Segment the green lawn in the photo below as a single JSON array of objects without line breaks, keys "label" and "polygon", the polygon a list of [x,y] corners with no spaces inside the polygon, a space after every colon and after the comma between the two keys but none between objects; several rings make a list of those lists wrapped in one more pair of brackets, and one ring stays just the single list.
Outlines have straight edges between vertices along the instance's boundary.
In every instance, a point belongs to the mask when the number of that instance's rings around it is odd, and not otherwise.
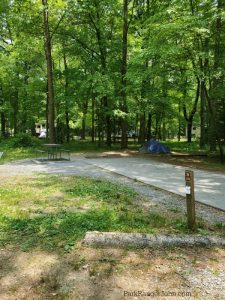
[{"label": "green lawn", "polygon": [[0,185],[0,244],[4,245],[19,246],[22,250],[27,251],[33,248],[39,248],[51,251],[70,251],[88,230],[105,231],[138,232],[152,233],[161,232],[167,233],[187,232],[185,217],[171,211],[168,215],[156,209],[148,208],[144,204],[149,203],[149,200],[142,199],[131,189],[121,185],[101,180],[70,176],[68,177],[40,175],[29,177],[2,178]]}]

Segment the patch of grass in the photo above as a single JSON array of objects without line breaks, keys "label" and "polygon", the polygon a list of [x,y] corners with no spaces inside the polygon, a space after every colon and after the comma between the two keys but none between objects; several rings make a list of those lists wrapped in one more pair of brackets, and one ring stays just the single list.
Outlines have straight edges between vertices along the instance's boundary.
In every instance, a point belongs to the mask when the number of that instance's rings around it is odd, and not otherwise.
[{"label": "patch of grass", "polygon": [[215,227],[219,229],[225,229],[225,223],[219,222],[215,224]]},{"label": "patch of grass", "polygon": [[176,213],[180,212],[179,211],[178,208],[174,207],[170,207],[172,208],[169,208],[169,211]]},{"label": "patch of grass", "polygon": [[171,151],[178,151],[192,153],[197,153],[195,154],[202,153],[206,153],[208,149],[207,148],[203,149],[200,149],[199,146],[199,142],[195,141],[193,141],[190,143],[186,142],[188,141],[183,141],[177,142],[179,141],[169,140],[171,141],[166,141],[165,144],[169,147]]},{"label": "patch of grass", "polygon": [[24,159],[35,157],[35,154],[34,149],[38,147],[42,143],[38,139],[25,134],[21,134],[14,137],[11,137],[6,139],[2,139],[0,143],[0,151],[3,152],[3,156],[0,160],[0,164],[15,160]]},{"label": "patch of grass", "polygon": [[161,215],[158,211],[144,209],[138,195],[134,190],[122,185],[108,182],[103,180],[72,176],[65,177],[61,176],[53,176],[41,175],[39,176],[11,178],[0,182],[0,244],[20,245],[22,251],[28,251],[35,247],[50,251],[60,251],[69,252],[75,247],[77,242],[82,239],[87,231],[114,231],[147,233],[166,232],[186,232],[185,220],[177,220]]},{"label": "patch of grass", "polygon": [[12,161],[17,160],[30,158],[34,158],[35,157],[35,153],[33,148],[8,148],[10,147],[0,145],[1,152],[3,152],[3,155],[1,159],[0,160],[0,164],[6,163]]}]

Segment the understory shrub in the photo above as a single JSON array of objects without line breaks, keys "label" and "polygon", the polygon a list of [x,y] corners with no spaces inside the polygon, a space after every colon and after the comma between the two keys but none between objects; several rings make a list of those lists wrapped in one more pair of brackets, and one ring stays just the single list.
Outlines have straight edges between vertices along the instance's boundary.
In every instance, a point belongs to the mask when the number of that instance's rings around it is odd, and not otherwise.
[{"label": "understory shrub", "polygon": [[13,137],[10,142],[10,146],[15,148],[20,147],[32,147],[36,146],[40,144],[40,142],[37,138],[30,135],[29,134],[21,133],[22,134],[18,134]]}]

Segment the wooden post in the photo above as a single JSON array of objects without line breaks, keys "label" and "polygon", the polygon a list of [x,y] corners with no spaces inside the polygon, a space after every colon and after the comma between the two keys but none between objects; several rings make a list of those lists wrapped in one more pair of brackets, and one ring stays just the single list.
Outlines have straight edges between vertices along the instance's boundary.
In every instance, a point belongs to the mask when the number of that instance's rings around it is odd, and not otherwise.
[{"label": "wooden post", "polygon": [[193,231],[196,229],[195,207],[195,203],[194,186],[194,172],[190,170],[186,170],[185,172],[186,192],[187,213],[187,216],[188,228]]}]

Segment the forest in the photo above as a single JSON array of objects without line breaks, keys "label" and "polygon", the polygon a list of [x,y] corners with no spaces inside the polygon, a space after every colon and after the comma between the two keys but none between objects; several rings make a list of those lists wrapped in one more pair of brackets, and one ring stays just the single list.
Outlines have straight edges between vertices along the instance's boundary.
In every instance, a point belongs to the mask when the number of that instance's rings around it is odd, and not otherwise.
[{"label": "forest", "polygon": [[[137,137],[139,144],[152,138],[164,141],[170,139],[180,140],[186,138],[189,144],[194,139],[198,140],[200,149],[218,150],[222,163],[224,159],[225,115],[225,0],[0,0],[0,125],[2,138],[23,133],[36,135],[36,125],[40,123],[46,124],[48,138],[51,143],[68,141],[78,134],[82,140],[89,137],[100,146],[105,144],[109,147],[119,139],[121,149],[127,149],[129,136]],[[199,129],[199,136],[193,135],[193,128]]]}]

